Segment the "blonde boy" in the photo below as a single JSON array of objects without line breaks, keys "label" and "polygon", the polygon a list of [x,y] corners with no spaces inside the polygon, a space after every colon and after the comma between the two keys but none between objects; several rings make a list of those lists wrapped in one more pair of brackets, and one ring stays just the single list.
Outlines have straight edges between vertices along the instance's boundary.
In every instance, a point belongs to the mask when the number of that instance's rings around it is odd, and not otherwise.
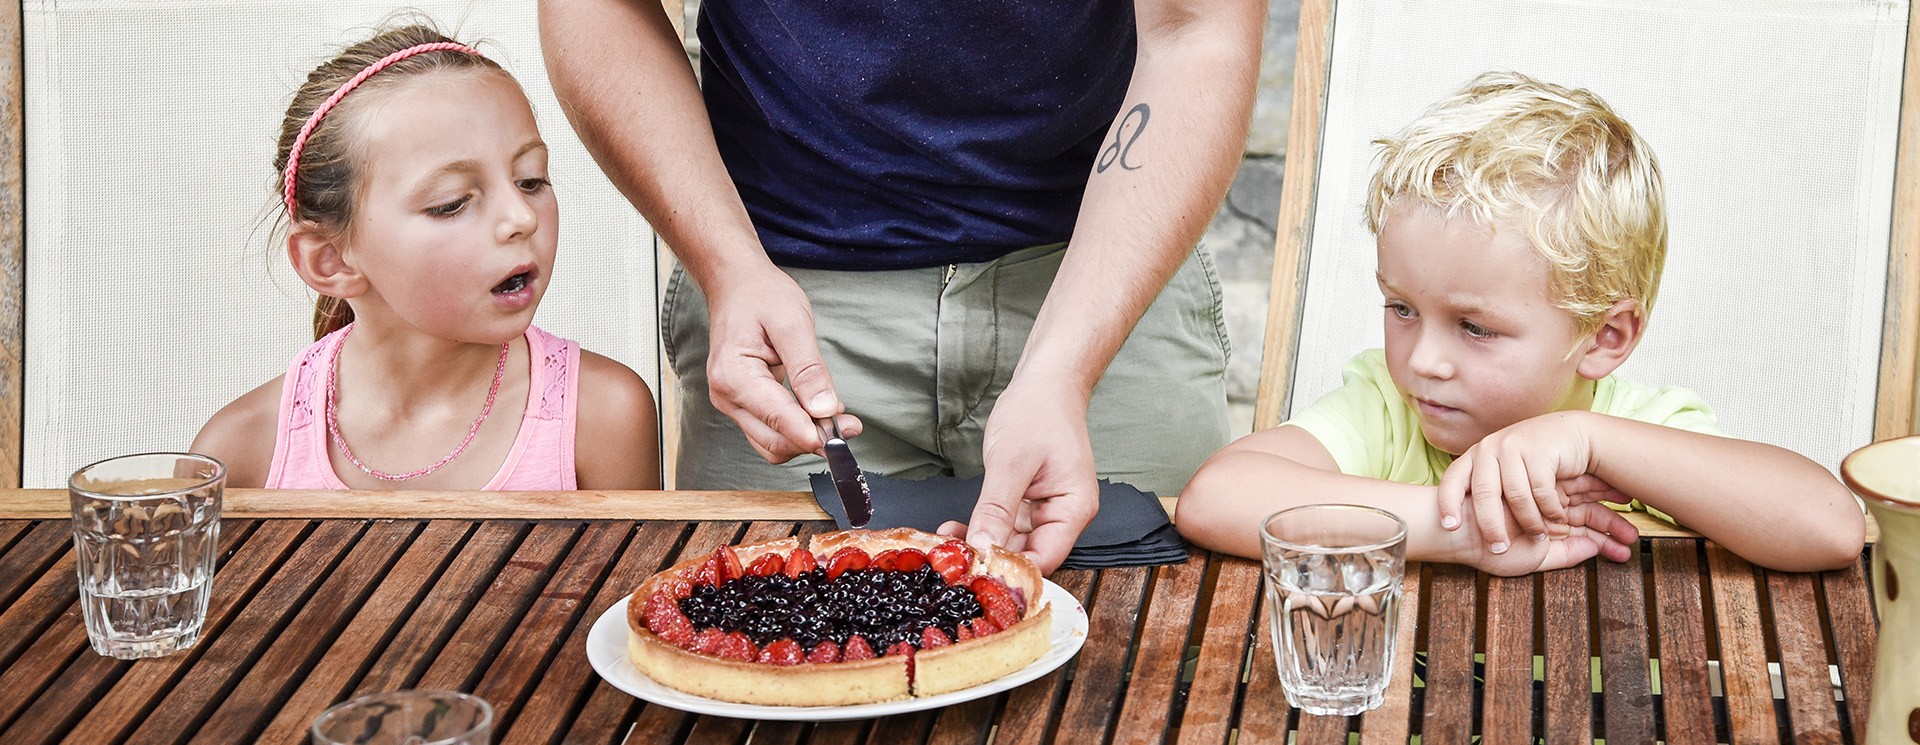
[{"label": "blonde boy", "polygon": [[1378,281],[1384,300],[1385,346],[1350,361],[1342,385],[1281,427],[1245,436],[1208,460],[1180,498],[1177,526],[1190,540],[1216,550],[1258,556],[1257,522],[1275,510],[1312,502],[1360,503],[1394,511],[1409,524],[1409,559],[1466,563],[1501,575],[1570,566],[1598,554],[1619,562],[1636,546],[1637,533],[1611,506],[1630,501],[1665,514],[1759,565],[1785,570],[1825,570],[1857,560],[1863,541],[1863,516],[1845,488],[1819,464],[1778,447],[1725,437],[1707,405],[1689,390],[1632,383],[1612,376],[1640,341],[1657,291],[1667,240],[1661,176],[1649,146],[1597,96],[1510,73],[1486,73],[1439,103],[1397,135],[1383,139],[1367,205],[1367,222],[1377,238]]}]

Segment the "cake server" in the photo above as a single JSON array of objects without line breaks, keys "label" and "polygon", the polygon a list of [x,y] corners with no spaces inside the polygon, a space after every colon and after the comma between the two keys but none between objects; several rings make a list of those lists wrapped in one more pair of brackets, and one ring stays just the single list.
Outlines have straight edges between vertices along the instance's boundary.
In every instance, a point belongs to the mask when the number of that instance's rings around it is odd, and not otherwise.
[{"label": "cake server", "polygon": [[862,528],[869,524],[873,513],[870,490],[847,442],[842,435],[836,419],[828,418],[831,434],[826,440],[824,449],[831,479],[842,502],[850,527]]}]

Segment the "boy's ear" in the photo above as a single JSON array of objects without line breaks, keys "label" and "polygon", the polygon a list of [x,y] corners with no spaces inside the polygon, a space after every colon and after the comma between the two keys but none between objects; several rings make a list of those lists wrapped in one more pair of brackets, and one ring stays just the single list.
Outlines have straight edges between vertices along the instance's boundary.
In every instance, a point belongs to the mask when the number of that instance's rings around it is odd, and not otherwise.
[{"label": "boy's ear", "polygon": [[1577,368],[1578,374],[1589,380],[1598,380],[1610,374],[1628,359],[1643,335],[1644,319],[1637,300],[1627,299],[1616,302],[1604,312],[1600,324],[1592,334]]},{"label": "boy's ear", "polygon": [[328,231],[310,223],[296,222],[289,230],[287,238],[288,255],[293,268],[306,284],[321,294],[344,299],[360,296],[367,291],[368,285],[364,276],[356,268],[346,261],[338,240]]}]

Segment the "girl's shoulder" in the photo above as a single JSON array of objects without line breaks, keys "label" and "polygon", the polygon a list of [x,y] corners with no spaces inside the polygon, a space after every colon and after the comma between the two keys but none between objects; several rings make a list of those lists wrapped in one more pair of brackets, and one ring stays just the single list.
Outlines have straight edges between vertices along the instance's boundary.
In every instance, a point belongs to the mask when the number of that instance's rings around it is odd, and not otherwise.
[{"label": "girl's shoulder", "polygon": [[643,378],[625,364],[602,355],[584,349],[580,350],[579,389],[583,401],[590,401],[592,405],[580,407],[582,419],[586,418],[590,412],[611,416],[625,416],[642,408],[651,413],[654,407],[653,393]]},{"label": "girl's shoulder", "polygon": [[626,365],[604,356],[582,349],[579,368],[579,399],[575,456],[579,488],[657,489],[660,485],[656,407],[652,392],[644,380]]},{"label": "girl's shoulder", "polygon": [[264,485],[274,452],[280,405],[285,378],[282,374],[235,399],[217,412],[205,423],[194,439],[191,451],[214,457],[226,465],[228,470],[227,484],[236,487],[258,487]]}]

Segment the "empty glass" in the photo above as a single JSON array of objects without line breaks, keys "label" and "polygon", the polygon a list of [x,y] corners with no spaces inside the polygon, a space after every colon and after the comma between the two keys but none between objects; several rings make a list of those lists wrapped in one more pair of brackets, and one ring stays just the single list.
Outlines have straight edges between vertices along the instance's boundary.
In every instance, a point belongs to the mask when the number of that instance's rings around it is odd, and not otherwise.
[{"label": "empty glass", "polygon": [[333,706],[317,717],[311,729],[312,745],[485,745],[491,741],[492,709],[486,701],[473,695],[450,691],[405,690],[368,694]]},{"label": "empty glass", "polygon": [[219,461],[205,456],[180,453],[149,453],[112,458],[83,467],[71,476],[69,487],[80,598],[92,648],[99,654],[124,659],[163,656],[192,646],[199,639],[214,575],[225,468]]},{"label": "empty glass", "polygon": [[1262,522],[1263,565],[1273,644],[1281,686],[1290,704],[1304,712],[1321,715],[1352,715],[1379,706],[1391,673],[1405,556],[1406,524],[1395,515],[1378,509],[1351,505],[1307,505],[1278,512]]}]

